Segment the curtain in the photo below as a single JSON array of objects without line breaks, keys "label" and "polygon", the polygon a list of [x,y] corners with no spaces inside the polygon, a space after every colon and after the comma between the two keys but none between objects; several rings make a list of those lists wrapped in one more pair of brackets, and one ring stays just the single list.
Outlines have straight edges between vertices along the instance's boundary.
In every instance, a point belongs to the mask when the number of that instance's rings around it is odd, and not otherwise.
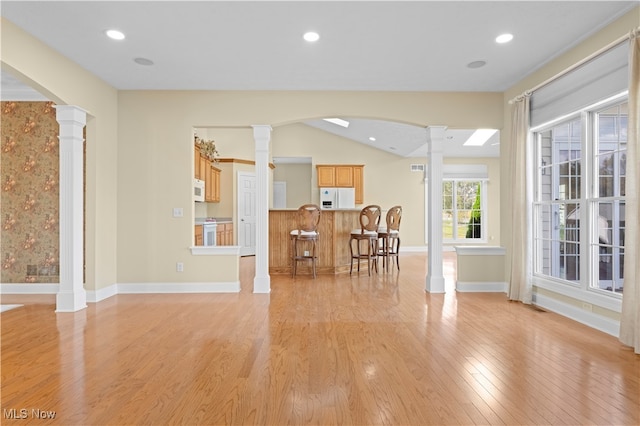
[{"label": "curtain", "polygon": [[640,263],[639,261],[640,223],[638,192],[640,188],[640,170],[638,170],[640,145],[640,44],[639,29],[631,33],[629,45],[629,76],[627,157],[626,184],[626,202],[624,265],[624,286],[620,327],[620,341],[624,344],[633,347],[636,354],[640,354],[640,282]]},{"label": "curtain", "polygon": [[511,176],[510,194],[512,199],[511,224],[512,228],[510,245],[512,254],[511,258],[508,296],[510,300],[520,301],[526,304],[532,304],[532,286],[530,278],[529,255],[530,240],[528,231],[529,227],[528,213],[530,209],[528,204],[527,189],[527,157],[529,126],[529,94],[525,95],[515,99],[512,105],[511,142],[510,160]]}]

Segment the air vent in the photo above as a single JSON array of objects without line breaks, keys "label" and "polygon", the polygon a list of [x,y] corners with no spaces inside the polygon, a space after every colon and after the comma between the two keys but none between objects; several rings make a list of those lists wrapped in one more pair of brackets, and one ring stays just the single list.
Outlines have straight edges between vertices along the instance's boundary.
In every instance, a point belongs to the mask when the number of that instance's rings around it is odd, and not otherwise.
[{"label": "air vent", "polygon": [[425,165],[423,164],[411,164],[411,171],[414,172],[424,172],[425,170]]}]

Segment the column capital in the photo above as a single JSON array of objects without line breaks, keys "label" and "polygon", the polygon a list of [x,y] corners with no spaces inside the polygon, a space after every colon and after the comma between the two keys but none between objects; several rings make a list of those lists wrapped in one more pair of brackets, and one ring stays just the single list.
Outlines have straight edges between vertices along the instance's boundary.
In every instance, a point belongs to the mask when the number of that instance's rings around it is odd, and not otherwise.
[{"label": "column capital", "polygon": [[425,129],[427,133],[427,137],[429,138],[438,139],[444,139],[446,130],[448,129],[448,126],[427,126]]},{"label": "column capital", "polygon": [[269,151],[269,144],[271,136],[272,127],[269,125],[252,125],[256,151]]},{"label": "column capital", "polygon": [[80,125],[84,126],[86,122],[87,111],[79,107],[71,105],[55,105],[54,107],[56,110],[56,119],[59,123],[63,122],[73,122]]},{"label": "column capital", "polygon": [[438,153],[443,153],[443,146],[445,138],[445,132],[447,128],[446,126],[429,126],[425,128],[426,132],[426,136],[427,142],[429,149],[429,154]]}]

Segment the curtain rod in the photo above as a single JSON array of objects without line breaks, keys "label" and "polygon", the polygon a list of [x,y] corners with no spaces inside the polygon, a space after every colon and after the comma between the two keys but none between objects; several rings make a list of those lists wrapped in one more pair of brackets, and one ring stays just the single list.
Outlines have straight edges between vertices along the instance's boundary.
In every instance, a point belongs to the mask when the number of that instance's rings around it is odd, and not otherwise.
[{"label": "curtain rod", "polygon": [[605,52],[638,35],[637,33],[640,31],[640,26],[633,29],[627,34],[617,39],[569,67],[548,79],[508,101],[509,104],[511,104],[520,97],[526,96],[541,88],[572,71]]}]

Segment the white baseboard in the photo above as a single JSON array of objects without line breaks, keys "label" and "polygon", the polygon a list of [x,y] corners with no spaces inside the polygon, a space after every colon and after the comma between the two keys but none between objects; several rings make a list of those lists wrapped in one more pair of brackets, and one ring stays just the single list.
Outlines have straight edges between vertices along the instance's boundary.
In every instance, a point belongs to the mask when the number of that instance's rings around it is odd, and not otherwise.
[{"label": "white baseboard", "polygon": [[9,284],[0,284],[0,294],[57,294],[59,289],[59,284],[55,283],[54,284],[36,283],[11,283]]},{"label": "white baseboard", "polygon": [[615,337],[619,337],[619,329],[620,325],[618,321],[608,318],[580,308],[540,294],[533,294],[533,300],[534,304],[542,308],[566,317]]},{"label": "white baseboard", "polygon": [[[96,290],[86,290],[86,301],[89,303],[96,303],[109,298],[118,294],[133,294],[174,293],[236,293],[240,292],[240,281],[234,282],[187,283],[138,283],[116,284]],[[0,294],[22,294],[27,295],[50,294],[57,294],[59,289],[59,284],[10,283],[12,284],[0,284]]]},{"label": "white baseboard", "polygon": [[399,251],[401,252],[399,253],[427,253],[429,247],[425,246],[409,246],[405,247],[401,246]]},{"label": "white baseboard", "polygon": [[129,283],[117,285],[117,294],[143,294],[166,293],[236,293],[240,292],[240,281],[234,282],[220,282],[198,283]]},{"label": "white baseboard", "polygon": [[456,281],[456,291],[461,292],[494,292],[507,293],[507,282],[466,282]]},{"label": "white baseboard", "polygon": [[89,303],[96,303],[118,294],[117,284],[116,284],[96,290],[86,290],[86,301]]}]

